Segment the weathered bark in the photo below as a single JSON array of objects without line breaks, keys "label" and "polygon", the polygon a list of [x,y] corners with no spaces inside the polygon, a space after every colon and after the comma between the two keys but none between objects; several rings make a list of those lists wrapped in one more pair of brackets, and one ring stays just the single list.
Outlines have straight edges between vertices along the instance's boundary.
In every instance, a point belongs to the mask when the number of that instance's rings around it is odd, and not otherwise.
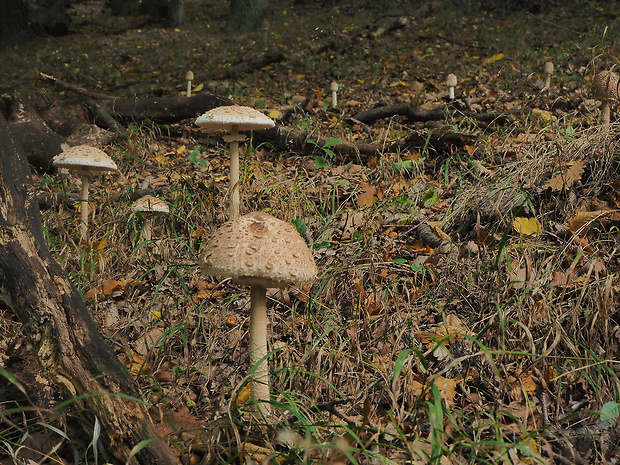
[{"label": "weathered bark", "polygon": [[4,98],[9,114],[9,127],[12,134],[21,144],[27,156],[29,163],[34,167],[49,171],[54,171],[51,162],[52,158],[62,151],[61,144],[66,142],[63,137],[51,130],[30,104],[17,92],[13,92],[11,95]]},{"label": "weathered bark", "polygon": [[397,115],[401,115],[406,116],[415,121],[422,121],[441,120],[445,119],[445,105],[438,105],[436,109],[429,110],[407,103],[401,103],[379,107],[360,112],[353,116],[354,119],[367,124],[383,118],[390,117]]},{"label": "weathered bark", "polygon": [[139,402],[140,392],[134,380],[103,340],[73,284],[48,251],[43,236],[35,189],[29,178],[29,170],[23,150],[10,134],[5,117],[0,115],[0,297],[23,324],[23,330],[33,347],[44,377],[68,399],[86,395],[75,404],[94,413],[102,424],[102,439],[108,444],[108,450],[124,463],[127,459],[132,464],[174,464],[180,461],[163,440],[159,439],[149,443],[134,457],[129,458],[132,448],[143,441],[157,437],[145,406]]}]

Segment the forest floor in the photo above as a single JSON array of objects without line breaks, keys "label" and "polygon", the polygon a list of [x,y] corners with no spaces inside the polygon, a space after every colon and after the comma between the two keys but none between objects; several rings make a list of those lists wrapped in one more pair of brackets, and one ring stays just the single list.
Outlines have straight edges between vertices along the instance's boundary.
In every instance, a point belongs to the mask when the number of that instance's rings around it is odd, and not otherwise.
[{"label": "forest floor", "polygon": [[[199,272],[199,254],[209,236],[228,218],[228,149],[219,134],[209,134],[188,120],[160,126],[148,121],[131,122],[103,148],[116,160],[120,171],[92,180],[90,241],[80,243],[76,210],[63,201],[41,211],[49,248],[79,289],[102,334],[141,386],[157,427],[186,463],[245,463],[249,459],[282,463],[614,463],[619,437],[614,418],[618,417],[620,316],[617,304],[620,288],[620,192],[616,108],[609,128],[601,127],[598,105],[589,91],[594,72],[617,64],[619,25],[614,15],[590,1],[572,9],[550,1],[537,13],[466,8],[448,0],[422,6],[401,2],[337,2],[328,6],[271,0],[272,16],[259,32],[234,36],[223,32],[229,2],[186,0],[186,25],[172,29],[137,18],[113,18],[97,0],[77,4],[69,37],[40,39],[1,50],[0,91],[21,91],[55,130],[67,138],[85,114],[75,111],[85,98],[40,79],[39,71],[93,91],[126,97],[181,96],[185,88],[184,73],[194,71],[194,92],[210,92],[265,111],[279,127],[308,133],[305,150],[286,150],[252,135],[244,148],[241,186],[242,212],[264,211],[293,224],[309,239],[319,270],[317,280],[268,294],[272,413],[266,425],[247,410],[249,290]],[[55,457],[92,463],[97,442],[76,433],[70,417],[37,435],[39,447]],[[171,214],[156,219],[151,241],[140,241],[142,218],[131,210],[131,200],[147,191],[167,201]],[[441,119],[422,121],[398,114],[365,123],[352,118],[361,111],[402,103],[441,113]],[[79,198],[79,180],[70,174],[33,174],[41,194],[65,194],[74,201]],[[282,55],[275,63],[230,77],[227,69],[269,53]],[[3,351],[19,337],[19,325],[8,312],[0,320]],[[0,440],[4,463],[26,463],[27,450]],[[360,157],[336,149],[341,143],[379,146],[379,155]],[[457,75],[456,100],[447,100],[446,74]],[[549,88],[544,88],[543,62],[555,63]],[[330,82],[339,83],[337,108],[331,108]]]}]

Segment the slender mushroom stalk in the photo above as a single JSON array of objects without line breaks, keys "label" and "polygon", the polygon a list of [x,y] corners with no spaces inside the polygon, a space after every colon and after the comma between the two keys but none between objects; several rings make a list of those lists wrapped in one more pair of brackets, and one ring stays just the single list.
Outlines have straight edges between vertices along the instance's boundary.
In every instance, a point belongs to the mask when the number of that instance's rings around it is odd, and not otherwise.
[{"label": "slender mushroom stalk", "polygon": [[543,90],[549,89],[551,85],[551,78],[553,74],[554,70],[554,66],[553,62],[549,61],[548,61],[544,63],[543,68],[543,72],[545,76],[545,81],[544,85]]},{"label": "slender mushroom stalk", "polygon": [[334,81],[335,82],[331,82],[330,86],[330,90],[332,99],[331,106],[333,108],[337,108],[338,102],[337,97],[337,93],[339,89],[339,87],[338,83]]},{"label": "slender mushroom stalk", "polygon": [[268,354],[267,337],[267,326],[268,324],[266,302],[266,294],[267,288],[263,286],[255,285],[251,287],[250,344],[250,366],[255,367],[254,378],[251,385],[251,397],[255,400],[264,400],[270,398],[269,374],[269,367],[266,358]]},{"label": "slender mushroom stalk", "polygon": [[458,82],[455,74],[450,73],[446,78],[446,85],[448,88],[448,96],[450,100],[454,100],[455,98],[455,88]]},{"label": "slender mushroom stalk", "polygon": [[240,205],[239,181],[240,175],[239,142],[245,140],[245,136],[241,135],[240,131],[272,128],[275,124],[271,119],[262,113],[250,107],[235,105],[217,107],[208,111],[195,120],[195,124],[200,127],[213,130],[227,130],[231,134],[224,136],[224,140],[230,143],[230,153],[231,159],[230,170],[230,220],[239,216]]},{"label": "slender mushroom stalk", "polygon": [[191,70],[186,73],[186,74],[185,78],[187,82],[187,84],[186,93],[187,97],[191,97],[192,87],[192,82],[194,79],[194,74]]},{"label": "slender mushroom stalk", "polygon": [[117,171],[117,164],[104,152],[97,148],[86,145],[78,145],[78,146],[66,148],[59,154],[54,157],[52,161],[53,165],[58,168],[65,168],[76,173],[80,178],[82,182],[80,204],[80,225],[81,239],[86,240],[88,231],[89,203],[89,189],[90,179],[95,171]]},{"label": "slender mushroom stalk", "polygon": [[81,236],[84,240],[87,236],[88,229],[89,211],[89,188],[91,173],[85,170],[84,172],[77,173],[80,177],[82,185],[81,186],[80,211],[80,228]]},{"label": "slender mushroom stalk", "polygon": [[250,342],[250,362],[255,371],[251,379],[251,398],[257,405],[257,411],[265,416],[269,414],[270,409],[269,400],[270,396],[267,336],[266,288],[282,288],[293,282],[313,280],[317,273],[317,268],[310,250],[293,225],[280,220],[266,213],[254,212],[229,221],[223,224],[205,246],[204,252],[200,259],[201,269],[204,274],[213,276],[230,277],[234,283],[251,286]]},{"label": "slender mushroom stalk", "polygon": [[245,141],[245,136],[239,133],[239,124],[233,124],[230,129],[230,134],[223,137],[225,141],[230,143],[230,188],[229,197],[230,201],[229,206],[229,218],[236,218],[239,216],[240,208],[240,186],[239,188],[240,173],[239,142]]},{"label": "slender mushroom stalk", "polygon": [[620,82],[617,74],[611,71],[603,71],[594,76],[592,86],[592,90],[594,98],[601,101],[601,123],[606,129],[610,123],[610,102],[618,100],[620,92],[619,91],[619,86]]}]

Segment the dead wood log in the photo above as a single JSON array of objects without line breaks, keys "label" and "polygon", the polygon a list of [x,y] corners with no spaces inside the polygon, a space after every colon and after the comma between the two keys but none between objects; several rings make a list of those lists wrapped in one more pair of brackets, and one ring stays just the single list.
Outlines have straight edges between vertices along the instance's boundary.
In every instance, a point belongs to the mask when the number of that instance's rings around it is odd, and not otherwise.
[{"label": "dead wood log", "polygon": [[[232,101],[226,98],[202,92],[190,97],[130,98],[132,99],[122,98],[90,91],[82,87],[68,83],[48,74],[40,73],[41,78],[58,86],[89,98],[96,101],[91,103],[97,111],[100,119],[105,114],[127,121],[138,121],[149,119],[159,123],[171,123],[197,117],[206,111],[219,106],[232,105]],[[115,127],[114,120],[108,119],[104,116],[105,125]]]},{"label": "dead wood log", "polygon": [[445,112],[446,106],[442,104],[437,105],[437,108],[430,110],[408,103],[395,104],[382,106],[359,112],[352,117],[354,119],[366,124],[373,122],[379,119],[391,117],[397,115],[405,116],[412,120],[422,122],[445,119]]},{"label": "dead wood log", "polygon": [[23,331],[33,348],[37,358],[42,376],[67,399],[74,399],[75,405],[94,413],[101,423],[103,440],[111,453],[122,463],[137,464],[176,464],[180,461],[161,438],[144,444],[143,448],[132,458],[131,451],[136,445],[157,437],[145,406],[138,399],[142,396],[136,383],[99,334],[77,290],[47,249],[41,226],[41,218],[25,155],[9,131],[6,119],[0,113],[0,261],[0,299],[23,324]]},{"label": "dead wood log", "polygon": [[[396,141],[384,146],[376,144],[343,142],[328,148],[345,161],[353,161],[359,163],[364,163],[375,157],[379,157],[384,153],[394,153],[404,149],[425,147],[440,153],[450,152],[453,147],[461,147],[467,144],[471,144],[475,139],[474,135],[453,132],[450,130],[434,131],[427,134],[420,134],[413,132],[404,140]],[[316,154],[320,151],[319,147],[323,147],[328,138],[316,136],[306,132],[277,126],[268,130],[254,132],[253,137],[257,141],[271,143],[279,149],[307,155]]]},{"label": "dead wood log", "polygon": [[167,97],[155,98],[117,99],[97,101],[98,105],[107,113],[126,121],[139,121],[148,119],[158,123],[172,123],[196,117],[213,108],[233,104],[231,100],[215,95],[201,92],[191,97]]},{"label": "dead wood log", "polygon": [[9,128],[14,138],[19,141],[27,156],[28,162],[34,167],[49,171],[54,171],[51,161],[53,157],[62,151],[61,145],[66,142],[64,138],[52,130],[38,114],[22,95],[17,92],[13,92],[12,94],[4,97],[4,101],[8,110]]}]

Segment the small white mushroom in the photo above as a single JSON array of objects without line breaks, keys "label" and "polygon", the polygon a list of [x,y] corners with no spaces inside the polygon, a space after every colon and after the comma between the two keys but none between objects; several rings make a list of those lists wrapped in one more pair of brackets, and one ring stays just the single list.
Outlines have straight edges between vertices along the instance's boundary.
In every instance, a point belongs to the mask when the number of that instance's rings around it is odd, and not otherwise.
[{"label": "small white mushroom", "polygon": [[65,168],[76,173],[81,178],[82,186],[80,205],[80,211],[81,231],[82,239],[86,239],[88,230],[88,216],[89,210],[88,206],[90,178],[98,171],[115,171],[118,169],[116,163],[103,151],[97,148],[86,145],[80,145],[68,148],[53,158],[52,162],[55,167],[60,168]]},{"label": "small white mushroom", "polygon": [[448,96],[450,100],[454,100],[455,96],[455,86],[456,88],[458,82],[455,74],[450,73],[446,78],[446,85],[448,88]]},{"label": "small white mushroom", "polygon": [[549,61],[548,61],[544,63],[543,68],[543,72],[545,76],[545,81],[543,90],[544,89],[549,89],[551,85],[551,78],[553,74],[554,70],[554,66],[553,62]]},{"label": "small white mushroom", "polygon": [[152,240],[152,225],[154,218],[162,214],[169,213],[169,206],[162,200],[150,195],[146,195],[136,200],[132,205],[132,209],[133,211],[142,213],[144,217],[144,221],[141,232],[140,242]]},{"label": "small white mushroom", "polygon": [[331,99],[331,107],[333,108],[337,108],[338,102],[337,97],[337,93],[339,89],[339,86],[337,82],[333,81],[330,85]]},{"label": "small white mushroom", "polygon": [[194,79],[194,75],[193,71],[190,70],[186,72],[185,78],[187,82],[187,88],[186,93],[187,97],[191,97],[192,87],[192,82]]},{"label": "small white mushroom", "polygon": [[200,259],[201,270],[206,275],[232,278],[234,283],[251,286],[250,347],[250,363],[255,370],[251,383],[251,399],[260,404],[258,408],[261,413],[268,414],[270,398],[267,335],[266,288],[282,288],[293,282],[302,282],[314,279],[318,271],[311,252],[306,243],[292,224],[280,220],[264,212],[254,212],[224,223],[206,245],[204,252]]},{"label": "small white mushroom", "polygon": [[212,130],[225,130],[231,133],[223,138],[225,141],[230,142],[230,154],[231,158],[230,171],[230,220],[239,216],[239,142],[245,140],[245,136],[240,134],[239,131],[249,130],[266,129],[275,126],[275,122],[262,113],[250,107],[235,105],[217,107],[208,111],[196,119],[195,124],[200,127]]},{"label": "small white mushroom", "polygon": [[595,75],[592,84],[592,90],[594,98],[601,101],[601,123],[604,127],[608,127],[610,122],[610,102],[617,101],[619,98],[619,79],[617,74],[611,71],[603,71]]}]

